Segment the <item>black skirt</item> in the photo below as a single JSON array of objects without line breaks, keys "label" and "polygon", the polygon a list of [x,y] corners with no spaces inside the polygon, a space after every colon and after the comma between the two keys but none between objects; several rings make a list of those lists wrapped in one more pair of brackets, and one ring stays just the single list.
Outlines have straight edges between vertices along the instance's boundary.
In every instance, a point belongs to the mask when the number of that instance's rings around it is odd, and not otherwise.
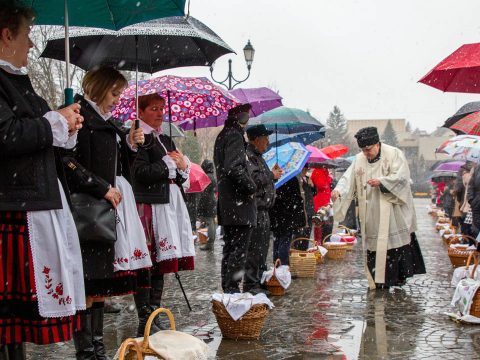
[{"label": "black skirt", "polygon": [[74,316],[55,318],[42,318],[39,313],[32,257],[27,222],[26,212],[0,212],[0,339],[0,345],[18,344],[24,342],[29,342],[42,345],[52,343],[69,341],[75,329],[78,329],[79,323]]},{"label": "black skirt", "polygon": [[[426,273],[425,265],[419,244],[417,239],[415,233],[411,233],[411,243],[401,247],[387,250],[387,254],[385,276],[385,286],[400,286],[404,284],[406,279],[414,275]],[[367,250],[367,266],[373,278],[375,278],[375,272],[376,252]]]}]

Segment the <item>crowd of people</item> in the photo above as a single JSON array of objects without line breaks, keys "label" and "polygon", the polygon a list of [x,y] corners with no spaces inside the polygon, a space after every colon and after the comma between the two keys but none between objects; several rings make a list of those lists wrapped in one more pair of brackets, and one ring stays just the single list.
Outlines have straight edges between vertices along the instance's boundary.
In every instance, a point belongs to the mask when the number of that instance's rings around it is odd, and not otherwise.
[{"label": "crowd of people", "polygon": [[[46,344],[74,340],[77,359],[109,359],[103,342],[105,300],[113,296],[133,294],[139,322],[136,336],[143,336],[148,316],[161,305],[165,274],[195,269],[194,232],[197,220],[207,229],[207,242],[199,248],[211,252],[215,243],[217,222],[223,229],[221,284],[224,293],[267,292],[260,281],[267,266],[271,233],[273,237],[273,258],[288,266],[291,241],[297,237],[322,238],[332,231],[331,211],[314,230],[312,220],[320,209],[337,207],[335,216],[341,222],[352,209],[355,224],[355,200],[360,208],[360,221],[367,248],[368,275],[379,286],[401,285],[410,275],[425,272],[415,234],[415,219],[410,191],[408,166],[401,151],[379,142],[377,131],[363,129],[356,135],[361,152],[337,185],[326,168],[305,169],[276,190],[274,185],[284,172],[277,164],[270,170],[262,156],[268,150],[271,131],[262,124],[248,127],[250,104],[241,104],[229,110],[227,119],[215,142],[213,160],[204,160],[202,167],[211,182],[195,201],[195,212],[188,208],[184,189],[189,181],[191,162],[161,129],[166,101],[158,94],[140,96],[138,103],[139,124],[127,128],[113,118],[111,113],[128,81],[113,67],[100,67],[86,73],[82,81],[82,93],[75,96],[75,104],[51,111],[46,101],[35,93],[28,75],[24,71],[32,44],[29,34],[34,15],[29,8],[10,4],[0,8],[0,217],[0,344],[0,359],[25,359],[25,343]],[[473,173],[469,190],[454,199],[469,199],[473,214],[480,213],[480,204],[475,191],[480,189],[480,175]],[[150,331],[159,331],[163,325],[156,319]],[[309,244],[299,243],[299,248],[306,249]],[[378,226],[378,219],[388,226]]]}]

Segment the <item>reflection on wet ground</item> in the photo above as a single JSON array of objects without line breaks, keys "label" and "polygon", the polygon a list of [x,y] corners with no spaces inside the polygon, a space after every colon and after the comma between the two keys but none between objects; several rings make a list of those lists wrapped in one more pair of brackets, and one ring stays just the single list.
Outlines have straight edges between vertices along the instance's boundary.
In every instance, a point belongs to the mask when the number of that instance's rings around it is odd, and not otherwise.
[{"label": "reflection on wet ground", "polygon": [[[217,242],[214,253],[197,252],[196,271],[182,274],[182,281],[187,292],[193,309],[189,312],[178,284],[173,276],[168,276],[164,305],[172,310],[179,330],[188,332],[205,340],[209,345],[211,359],[390,359],[480,359],[480,327],[458,324],[453,322],[443,315],[453,295],[450,280],[452,272],[445,246],[434,231],[434,220],[426,214],[427,201],[416,199],[419,228],[418,236],[427,267],[427,275],[411,278],[404,287],[383,291],[369,292],[364,278],[360,247],[349,253],[343,262],[329,260],[320,265],[315,279],[295,279],[284,297],[271,298],[276,307],[269,314],[260,340],[236,342],[222,339],[209,303],[211,293],[220,290],[219,273],[222,246]],[[122,340],[133,335],[136,329],[137,321],[131,298],[125,297],[120,299],[125,309],[119,314],[107,314],[106,331],[107,346],[112,356]],[[43,347],[29,345],[30,359],[74,359],[73,342]]]}]

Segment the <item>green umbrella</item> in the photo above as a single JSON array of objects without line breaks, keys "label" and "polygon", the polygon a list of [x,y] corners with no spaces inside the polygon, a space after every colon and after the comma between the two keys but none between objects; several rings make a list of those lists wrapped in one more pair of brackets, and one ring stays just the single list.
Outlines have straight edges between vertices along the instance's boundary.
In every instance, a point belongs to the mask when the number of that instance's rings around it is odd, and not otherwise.
[{"label": "green umbrella", "polygon": [[184,10],[186,0],[23,0],[22,2],[27,6],[32,7],[36,13],[35,24],[40,25],[65,25],[65,51],[67,75],[66,77],[67,87],[65,90],[65,105],[73,103],[73,89],[70,88],[69,71],[69,25],[76,26],[95,27],[118,30],[129,25],[154,19],[172,16],[181,16],[185,15]]}]

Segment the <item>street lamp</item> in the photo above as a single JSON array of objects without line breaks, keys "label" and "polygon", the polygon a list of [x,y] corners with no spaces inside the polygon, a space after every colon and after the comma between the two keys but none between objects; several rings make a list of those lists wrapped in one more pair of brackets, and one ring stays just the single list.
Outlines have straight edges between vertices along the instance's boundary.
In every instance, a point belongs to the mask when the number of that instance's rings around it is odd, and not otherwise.
[{"label": "street lamp", "polygon": [[[249,39],[243,50],[248,72],[247,76],[242,80],[238,80],[234,78],[232,71],[232,60],[230,59],[228,60],[229,68],[228,74],[226,79],[222,81],[218,81],[214,79],[213,74],[213,63],[210,67],[210,71],[211,75],[213,81],[224,86],[229,90],[233,89],[237,85],[244,82],[249,78],[250,74],[251,67],[253,62],[255,51]],[[236,82],[232,86],[232,81]],[[227,83],[228,80],[228,85]]]}]

